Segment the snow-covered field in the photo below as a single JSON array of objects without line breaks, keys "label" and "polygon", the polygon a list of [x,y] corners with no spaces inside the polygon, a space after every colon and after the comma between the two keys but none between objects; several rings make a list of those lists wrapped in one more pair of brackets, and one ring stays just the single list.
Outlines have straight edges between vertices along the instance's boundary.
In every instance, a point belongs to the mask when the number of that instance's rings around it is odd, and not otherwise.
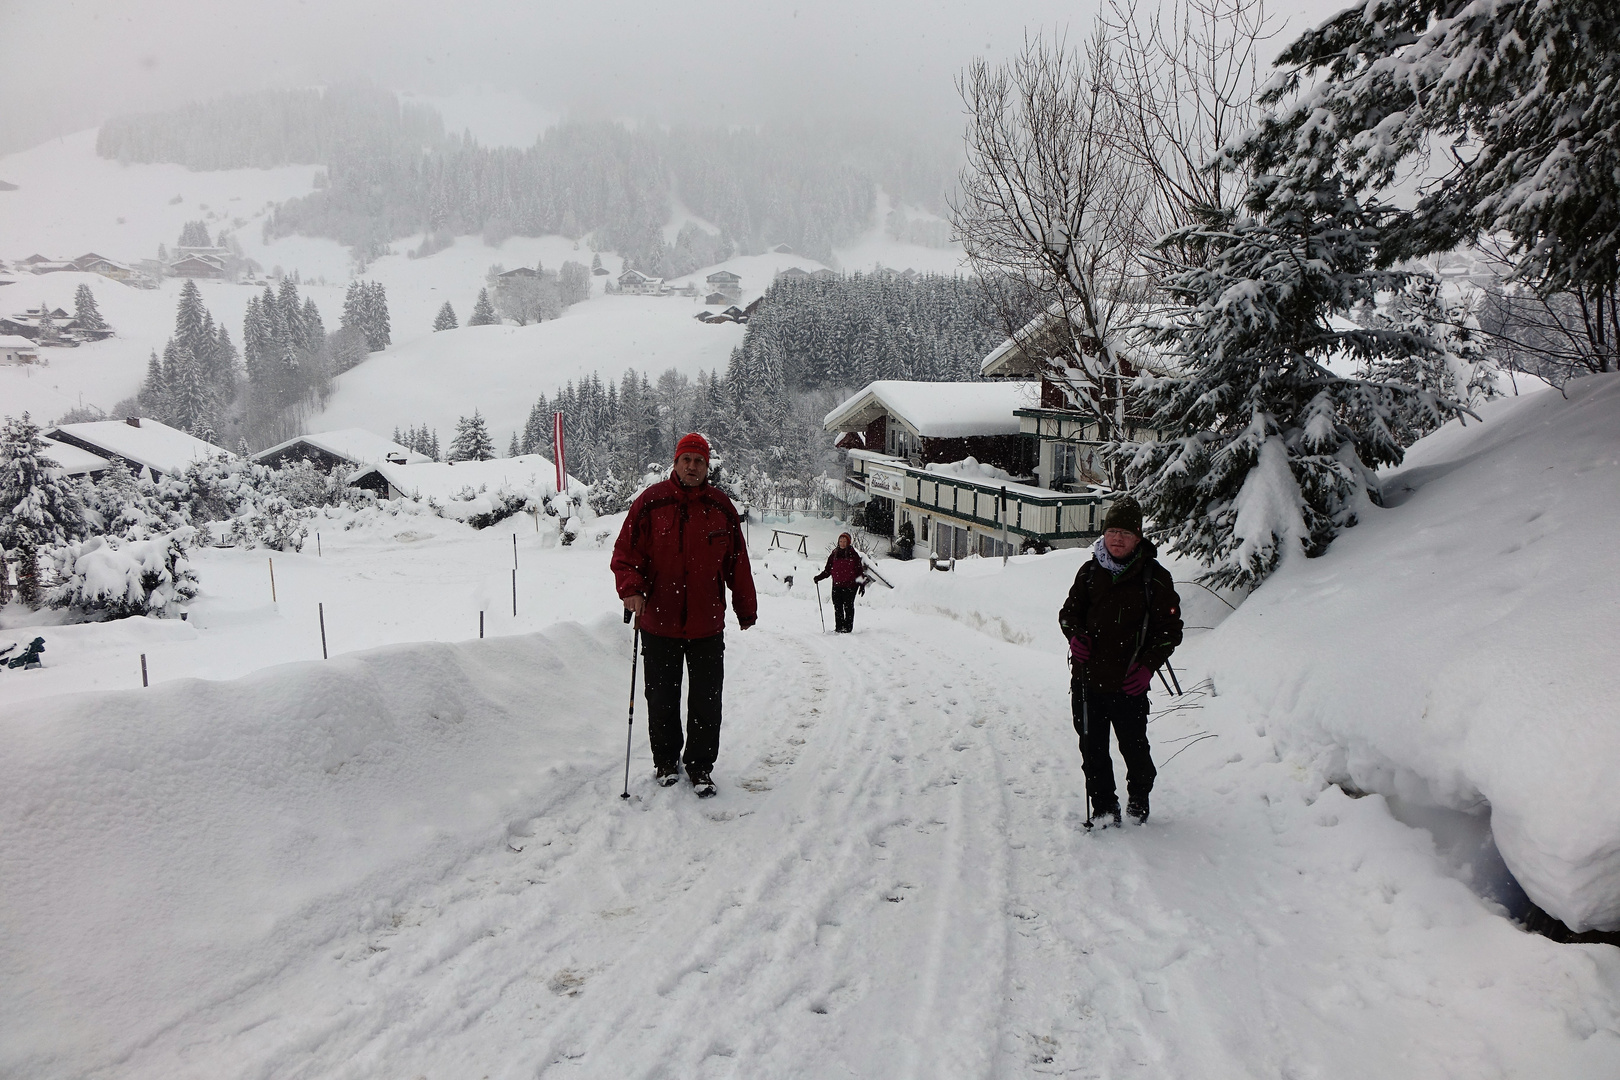
[{"label": "snow-covered field", "polygon": [[[536,399],[594,370],[617,379],[628,367],[656,375],[671,366],[690,376],[701,370],[723,370],[743,331],[737,324],[700,325],[691,317],[704,308],[693,298],[604,297],[605,276],[593,276],[593,297],[551,324],[431,332],[439,306],[449,300],[464,325],[491,265],[559,267],[566,259],[590,264],[591,249],[564,237],[512,237],[497,247],[467,235],[445,250],[417,260],[408,256],[421,237],[395,242],[394,253],[371,262],[362,276],[386,286],[394,345],[336,380],[326,414],[310,421],[314,430],[358,425],[386,435],[397,425],[427,424],[447,434],[459,417],[481,409],[502,446]],[[264,242],[261,227],[269,204],[310,192],[316,166],[195,172],[173,165],[122,165],[96,157],[94,130],[0,158],[0,179],[19,185],[16,191],[0,191],[0,258],[17,261],[34,253],[69,259],[91,251],[128,263],[155,256],[159,243],[174,246],[184,222],[206,218],[211,232],[231,228],[248,257],[302,278],[301,295],[314,298],[329,329],[337,328],[352,267],[346,249],[331,241],[298,236]],[[151,350],[161,350],[171,334],[180,280],[166,279],[159,290],[139,290],[93,274],[59,273],[19,278],[0,290],[0,308],[7,313],[45,302],[71,311],[77,285],[89,284],[116,337],[72,349],[49,349],[44,369],[0,367],[0,415],[29,414],[47,424],[81,404],[108,409],[139,389]],[[950,273],[960,267],[961,251],[896,243],[884,234],[879,213],[870,232],[837,255],[846,269],[868,271],[875,265]],[[779,271],[795,266],[813,272],[823,265],[799,255],[774,252],[732,259],[670,282],[677,288],[722,268],[741,275],[742,303],[761,295]],[[241,347],[243,314],[254,287],[199,281],[205,303]],[[511,138],[545,119],[513,112]],[[603,252],[603,265],[616,275],[623,266],[619,256]],[[673,207],[672,229],[684,212]]]},{"label": "snow-covered field", "polygon": [[[1588,806],[1582,842],[1616,817],[1598,779],[1612,761],[1601,647],[1614,636],[1611,556],[1594,533],[1620,509],[1611,461],[1620,379],[1494,406],[1485,425],[1445,431],[1413,451],[1405,501],[1347,534],[1325,558],[1286,569],[1232,614],[1207,592],[1184,589],[1190,637],[1175,659],[1187,698],[1156,694],[1154,816],[1146,826],[1088,835],[1055,610],[1083,554],[963,561],[954,576],[887,562],[849,637],[822,634],[808,562],[767,547],[769,526],[751,526],[761,623],[728,635],[727,717],[714,801],[652,786],[639,704],[629,801],[621,800],[630,643],[595,532],[563,549],[521,517],[480,534],[430,516],[323,523],[321,554],[275,555],[279,603],[271,605],[264,552],[206,552],[193,620],[0,631],[47,638],[46,668],[0,675],[0,1073],[9,1077],[738,1076],[1612,1077],[1620,1074],[1620,953],[1607,946],[1560,945],[1522,931],[1480,889],[1478,859],[1396,819],[1385,793],[1352,799],[1332,779],[1457,806],[1483,793],[1510,860]],[[838,526],[796,521],[819,554]],[[512,533],[517,531],[519,617],[510,616]],[[316,603],[324,603],[332,660],[321,662]],[[139,688],[141,651],[155,684]]]}]

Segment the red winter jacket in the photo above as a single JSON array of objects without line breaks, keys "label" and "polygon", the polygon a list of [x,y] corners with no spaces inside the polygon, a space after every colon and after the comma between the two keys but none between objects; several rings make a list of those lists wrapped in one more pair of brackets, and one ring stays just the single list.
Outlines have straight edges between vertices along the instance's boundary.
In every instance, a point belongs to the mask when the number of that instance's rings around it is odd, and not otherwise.
[{"label": "red winter jacket", "polygon": [[739,624],[747,629],[757,618],[757,601],[739,515],[727,496],[709,483],[687,489],[672,478],[647,488],[632,504],[616,542],[611,564],[620,598],[641,594],[648,599],[638,624],[642,630],[656,635],[693,640],[721,633],[725,625],[725,588],[730,587]]},{"label": "red winter jacket", "polygon": [[852,546],[848,548],[835,548],[829,555],[823,572],[817,575],[815,580],[819,581],[830,576],[835,586],[847,587],[860,583],[864,567],[861,554]]}]

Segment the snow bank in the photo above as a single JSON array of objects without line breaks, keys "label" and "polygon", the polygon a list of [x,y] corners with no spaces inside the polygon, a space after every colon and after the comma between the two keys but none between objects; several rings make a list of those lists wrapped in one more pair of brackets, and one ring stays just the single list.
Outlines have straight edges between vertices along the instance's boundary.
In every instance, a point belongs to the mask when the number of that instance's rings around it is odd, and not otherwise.
[{"label": "snow bank", "polygon": [[55,1075],[48,1062],[116,1059],[186,1015],[197,1000],[222,1001],[344,929],[372,917],[421,879],[433,879],[450,850],[498,843],[508,823],[541,813],[551,797],[549,778],[582,762],[605,772],[623,736],[603,724],[623,715],[621,667],[628,665],[629,631],[612,618],[590,631],[571,623],[542,634],[449,644],[395,646],[320,662],[282,665],[230,683],[181,680],[149,689],[53,697],[0,715],[0,868],[6,924],[29,932],[0,934],[0,1075]]},{"label": "snow bank", "polygon": [[1481,410],[1486,423],[1450,424],[1413,447],[1403,467],[1386,477],[1391,509],[1373,511],[1319,560],[1291,560],[1209,639],[1206,654],[1221,694],[1242,694],[1254,720],[1334,779],[1428,805],[1490,813],[1494,837],[1510,869],[1535,903],[1576,929],[1620,929],[1620,792],[1611,775],[1620,754],[1620,728],[1613,723],[1620,682],[1611,654],[1620,624],[1614,584],[1620,573],[1612,526],[1620,517],[1620,377],[1607,374],[1571,384],[1566,397],[1550,392],[1495,402]]}]

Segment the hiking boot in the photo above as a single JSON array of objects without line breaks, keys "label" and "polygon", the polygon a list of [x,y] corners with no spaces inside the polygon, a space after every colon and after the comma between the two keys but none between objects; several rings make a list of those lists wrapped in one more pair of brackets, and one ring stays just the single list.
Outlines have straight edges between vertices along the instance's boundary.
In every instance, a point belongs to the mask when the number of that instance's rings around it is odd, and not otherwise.
[{"label": "hiking boot", "polygon": [[1129,800],[1125,812],[1140,825],[1145,823],[1149,816],[1149,807],[1147,797]]},{"label": "hiking boot", "polygon": [[688,767],[688,775],[694,791],[701,798],[708,798],[717,794],[717,790],[710,773],[709,769]]},{"label": "hiking boot", "polygon": [[661,787],[670,787],[679,781],[679,764],[669,764],[667,765],[656,765],[655,770],[655,782]]}]

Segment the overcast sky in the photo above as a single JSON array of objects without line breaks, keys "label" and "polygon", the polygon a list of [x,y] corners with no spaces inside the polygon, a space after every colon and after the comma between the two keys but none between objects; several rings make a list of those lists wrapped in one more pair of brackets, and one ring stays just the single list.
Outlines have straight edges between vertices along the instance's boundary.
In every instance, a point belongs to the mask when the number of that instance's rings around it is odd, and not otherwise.
[{"label": "overcast sky", "polygon": [[[417,3],[332,0],[0,0],[0,154],[95,125],[114,113],[162,108],[235,91],[315,85],[365,77],[390,88],[431,97],[492,89],[554,114],[744,123],[781,119],[881,115],[956,131],[961,113],[951,80],[976,54],[999,59],[1018,47],[1026,30],[1067,29],[1077,37],[1090,26],[1097,0],[834,0],[695,4],[654,0]],[[1332,14],[1345,0],[1296,0],[1282,9],[1294,31]]]}]

